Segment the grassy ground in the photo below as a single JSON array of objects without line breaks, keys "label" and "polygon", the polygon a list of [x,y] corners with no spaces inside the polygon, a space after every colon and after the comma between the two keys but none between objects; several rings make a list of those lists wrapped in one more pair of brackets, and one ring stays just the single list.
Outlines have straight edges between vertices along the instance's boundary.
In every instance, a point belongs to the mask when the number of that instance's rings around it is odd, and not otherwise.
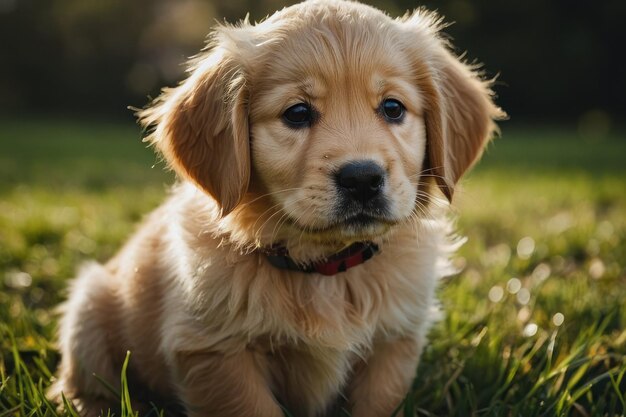
[{"label": "grassy ground", "polygon": [[[554,415],[601,416],[624,415],[626,405],[626,137],[614,137],[589,143],[566,129],[516,129],[504,127],[504,136],[490,147],[479,167],[466,180],[455,205],[460,233],[470,238],[456,260],[465,271],[444,281],[439,292],[447,316],[434,328],[412,391],[403,405],[407,416],[550,416]],[[172,180],[152,153],[139,141],[139,130],[131,125],[38,121],[3,121],[0,125],[0,416],[55,416],[54,408],[41,396],[59,359],[53,343],[55,319],[51,308],[63,299],[66,282],[78,264],[87,258],[108,259],[131,232],[135,223],[161,200]],[[133,413],[124,407],[123,416]]]}]

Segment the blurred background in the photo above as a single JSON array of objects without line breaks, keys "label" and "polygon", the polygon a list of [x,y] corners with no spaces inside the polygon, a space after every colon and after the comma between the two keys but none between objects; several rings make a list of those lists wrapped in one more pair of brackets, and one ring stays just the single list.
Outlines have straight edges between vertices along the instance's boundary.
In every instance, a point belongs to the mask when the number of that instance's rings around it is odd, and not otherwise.
[{"label": "blurred background", "polygon": [[[143,107],[163,86],[176,84],[183,76],[185,58],[198,52],[203,45],[205,37],[216,21],[236,22],[249,12],[252,21],[263,19],[267,14],[292,3],[284,0],[132,0],[0,0],[0,113],[7,115],[39,114],[72,115],[132,119],[128,105]],[[511,115],[512,122],[568,123],[589,136],[605,136],[620,120],[626,109],[626,80],[623,62],[623,23],[626,19],[626,2],[622,0],[605,0],[591,3],[579,0],[529,0],[525,1],[497,0],[447,0],[418,2],[403,0],[371,0],[365,1],[396,16],[421,5],[440,12],[452,25],[445,31],[452,37],[458,53],[468,51],[467,60],[483,62],[488,76],[499,75],[496,88],[501,106]]]}]

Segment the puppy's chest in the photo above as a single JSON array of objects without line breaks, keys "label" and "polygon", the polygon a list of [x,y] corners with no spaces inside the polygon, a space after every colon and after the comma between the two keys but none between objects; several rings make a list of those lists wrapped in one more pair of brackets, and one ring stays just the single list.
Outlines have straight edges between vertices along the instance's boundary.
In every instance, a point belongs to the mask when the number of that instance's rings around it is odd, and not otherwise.
[{"label": "puppy's chest", "polygon": [[282,320],[282,324],[275,330],[279,333],[288,334],[290,339],[300,341],[310,346],[356,352],[369,349],[373,338],[380,337],[405,335],[419,330],[429,319],[429,311],[434,301],[434,276],[419,276],[420,272],[419,267],[412,270],[395,267],[391,264],[381,268],[382,258],[380,264],[363,265],[347,272],[343,275],[332,277],[308,277],[310,282],[303,282],[301,287],[289,285],[286,289],[290,301],[276,312],[273,307],[280,305],[278,301],[269,306],[271,316],[276,313],[275,322]]},{"label": "puppy's chest", "polygon": [[278,269],[260,256],[243,256],[231,263],[216,260],[206,268],[199,268],[200,273],[194,275],[196,285],[183,288],[189,304],[198,308],[190,314],[204,323],[202,331],[207,348],[230,349],[233,343],[243,344],[266,338],[274,346],[306,346],[317,349],[356,352],[368,351],[374,337],[396,337],[418,332],[430,321],[429,310],[434,302],[434,287],[438,277],[436,265],[437,256],[426,256],[413,250],[406,251],[390,250],[376,255],[368,261],[345,272],[330,277]]},{"label": "puppy's chest", "polygon": [[[404,276],[402,269],[389,268],[368,270],[364,269],[357,274],[321,278],[317,281],[312,277],[307,287],[287,289],[292,303],[290,309],[280,311],[283,317],[274,316],[277,326],[265,329],[268,333],[258,335],[247,347],[259,354],[268,361],[273,382],[284,400],[290,403],[290,397],[301,398],[319,397],[317,401],[321,404],[336,394],[347,381],[356,362],[360,360],[366,360],[372,354],[375,343],[386,339],[409,335],[420,330],[429,322],[428,313],[430,287],[416,276]],[[269,309],[270,318],[276,312]]]}]

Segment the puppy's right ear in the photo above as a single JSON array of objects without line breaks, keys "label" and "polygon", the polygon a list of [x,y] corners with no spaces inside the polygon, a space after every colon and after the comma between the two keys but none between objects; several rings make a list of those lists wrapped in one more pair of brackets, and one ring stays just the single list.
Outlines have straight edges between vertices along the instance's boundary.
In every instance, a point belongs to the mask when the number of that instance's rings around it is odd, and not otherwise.
[{"label": "puppy's right ear", "polygon": [[189,70],[190,76],[177,87],[164,89],[161,95],[147,108],[137,113],[141,124],[151,132],[145,140],[155,145],[173,169],[181,176],[190,180],[214,198],[219,205],[223,216],[232,211],[241,200],[248,188],[250,173],[250,161],[249,138],[245,83],[243,72],[232,52],[221,47],[218,41],[215,47],[192,61]]},{"label": "puppy's right ear", "polygon": [[448,44],[439,33],[442,25],[439,16],[419,8],[411,15],[404,18],[402,22],[413,37],[413,65],[417,83],[424,97],[424,115],[427,139],[427,152],[426,165],[444,195],[451,202],[455,186],[463,174],[472,166],[482,153],[485,146],[497,130],[495,121],[505,119],[507,115],[493,101],[492,82],[482,80],[476,68],[464,63],[452,53]]}]

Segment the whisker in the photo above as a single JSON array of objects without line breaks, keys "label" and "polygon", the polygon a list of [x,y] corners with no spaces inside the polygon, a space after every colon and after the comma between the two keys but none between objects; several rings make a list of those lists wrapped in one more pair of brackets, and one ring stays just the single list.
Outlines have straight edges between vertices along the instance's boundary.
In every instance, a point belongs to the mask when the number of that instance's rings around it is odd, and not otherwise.
[{"label": "whisker", "polygon": [[[281,226],[285,223],[291,218],[293,218],[294,210],[286,212],[280,217],[275,226],[269,241],[274,241],[277,232]],[[303,210],[300,215],[294,219],[294,223],[298,223],[299,221],[306,213],[312,206],[315,203],[311,202],[308,207]],[[298,200],[303,201],[304,199]]]},{"label": "whisker", "polygon": [[[268,217],[258,229],[257,236],[263,235],[263,231],[268,224],[275,216],[279,214],[283,210],[278,210]],[[305,200],[309,198],[308,196],[303,196],[301,198],[287,202],[286,205],[287,206],[298,203]],[[289,213],[284,211],[279,219],[279,222]],[[260,218],[269,210],[281,205],[280,203],[273,206],[269,209],[264,212],[262,216],[258,217]],[[275,229],[276,231],[276,226],[271,236],[271,240],[273,240],[274,234]],[[257,219],[253,227],[255,227],[258,221]]]},{"label": "whisker", "polygon": [[288,221],[291,216],[292,212],[288,211],[285,211],[277,221],[275,225],[271,235],[270,236],[270,241],[273,242],[281,226]]},{"label": "whisker", "polygon": [[240,207],[244,207],[253,203],[263,198],[276,195],[281,193],[293,191],[305,190],[305,188],[303,187],[297,187],[293,188],[288,188],[275,191],[263,194],[257,197],[252,200],[245,203],[240,204]]},{"label": "whisker", "polygon": [[[280,206],[281,204],[282,203],[277,203],[266,210],[258,216],[256,222],[252,225],[252,229],[255,230],[258,222],[260,220],[265,216],[265,214],[269,212],[275,208]],[[263,228],[265,224],[265,223],[271,219],[273,215],[271,215],[262,225],[259,229],[259,234]],[[275,212],[278,213],[279,211]]]},{"label": "whisker", "polygon": [[[298,245],[299,247],[302,243],[302,239],[305,233],[309,232],[310,228],[306,225],[302,228],[301,229],[300,234],[298,238]],[[304,216],[306,214],[308,214],[307,211],[313,208],[313,202],[311,202],[311,203],[303,212],[299,217],[298,220]]]}]

